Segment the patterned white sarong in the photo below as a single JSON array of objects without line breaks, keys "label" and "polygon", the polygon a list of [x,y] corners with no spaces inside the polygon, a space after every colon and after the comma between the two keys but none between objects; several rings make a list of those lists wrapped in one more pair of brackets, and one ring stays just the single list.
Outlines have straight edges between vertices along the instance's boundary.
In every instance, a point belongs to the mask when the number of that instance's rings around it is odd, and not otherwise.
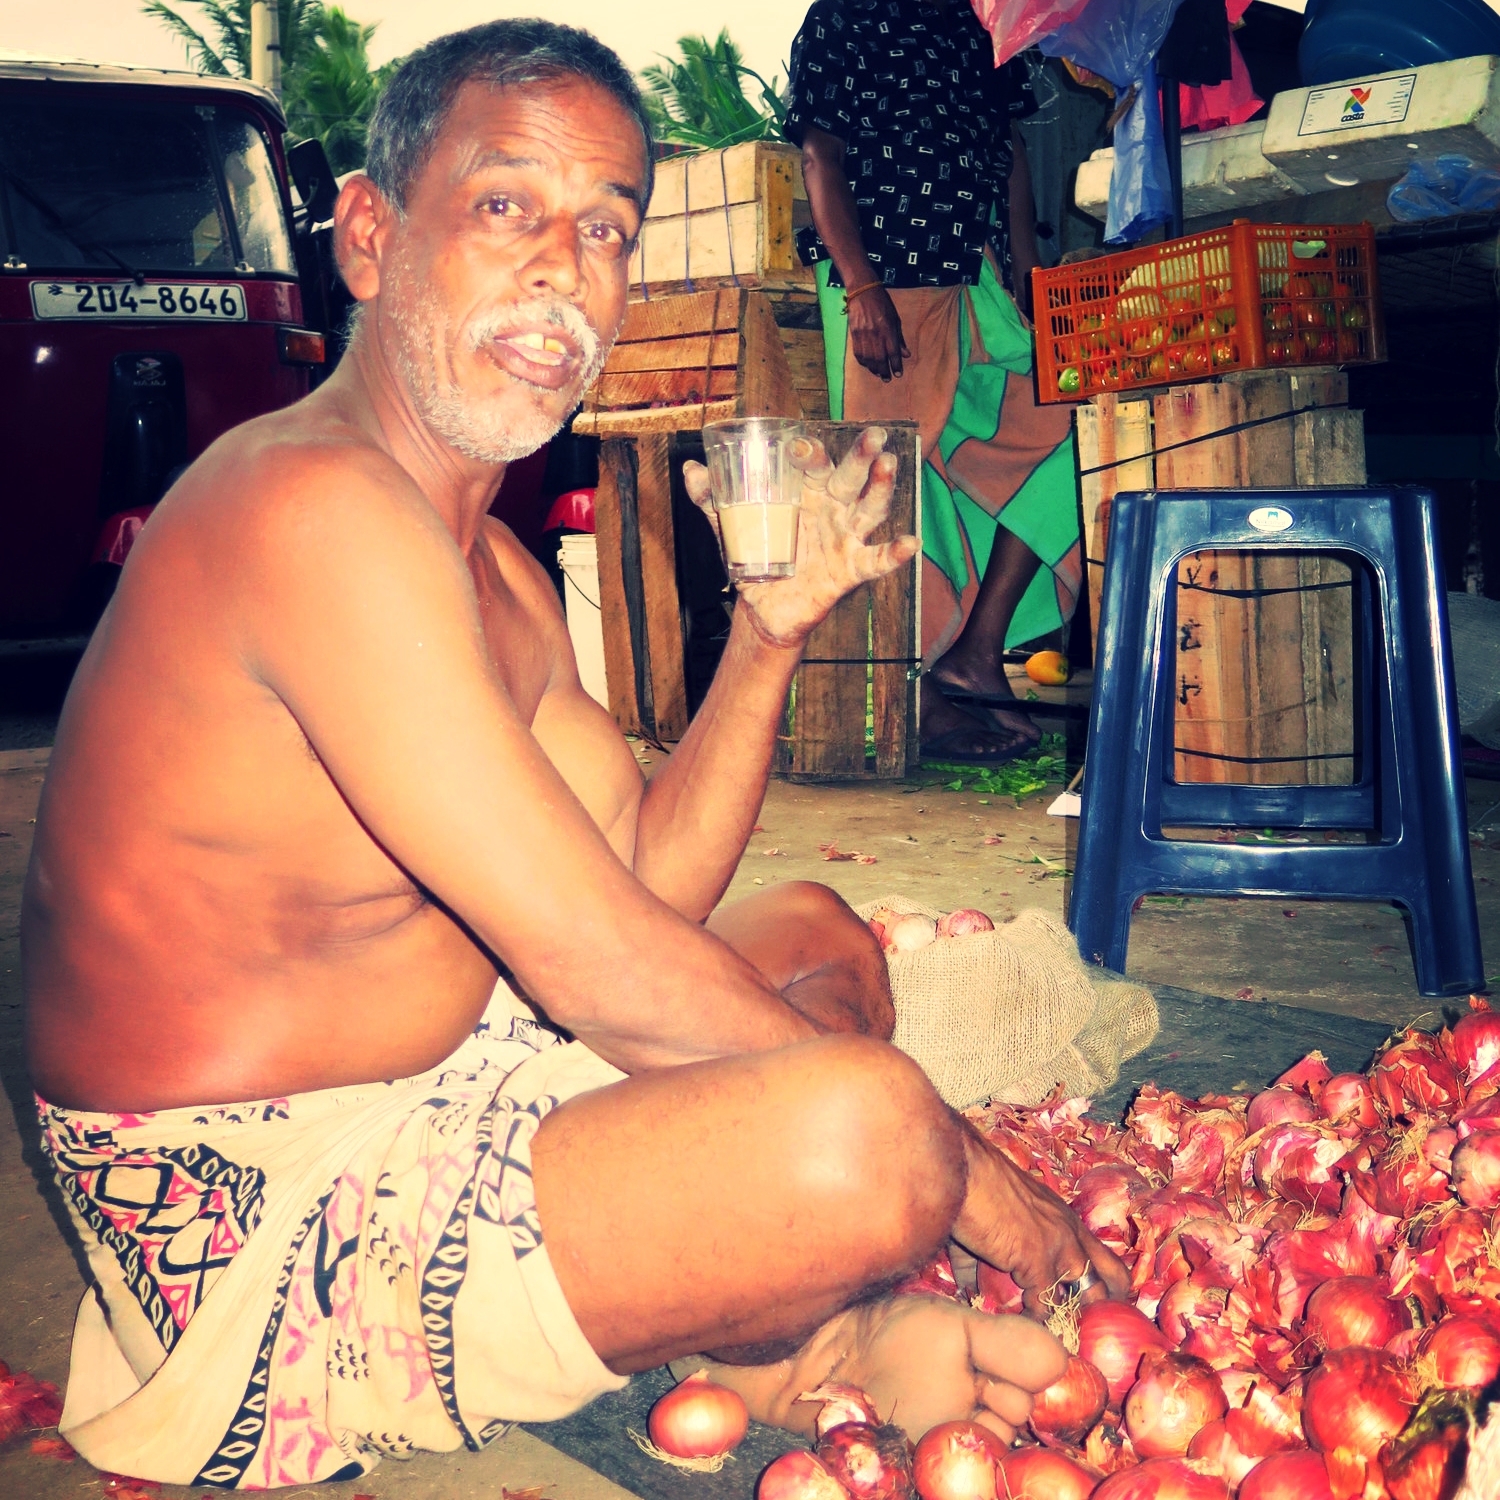
[{"label": "patterned white sarong", "polygon": [[590,1052],[540,1026],[502,983],[474,1033],[440,1066],[417,1077],[241,1104],[129,1114],[77,1112],[37,1101],[44,1142],[96,1278],[77,1315],[62,1433],[97,1468],[162,1482],[255,1489],[358,1477],[386,1457],[485,1446],[515,1421],[553,1421],[625,1383],[598,1360],[565,1302],[544,1246],[530,1172],[530,1143],[544,1116],[559,1103],[624,1076]]}]

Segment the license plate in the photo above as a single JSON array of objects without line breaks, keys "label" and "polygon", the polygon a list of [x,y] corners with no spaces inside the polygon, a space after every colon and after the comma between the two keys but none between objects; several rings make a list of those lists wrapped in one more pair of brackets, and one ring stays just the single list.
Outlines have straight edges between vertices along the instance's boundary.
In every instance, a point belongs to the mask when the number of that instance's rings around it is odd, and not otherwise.
[{"label": "license plate", "polygon": [[74,281],[56,280],[31,282],[33,308],[36,319],[58,320],[125,319],[211,321],[245,321],[245,300],[242,288],[234,284],[151,282],[138,285],[132,280],[108,281]]}]

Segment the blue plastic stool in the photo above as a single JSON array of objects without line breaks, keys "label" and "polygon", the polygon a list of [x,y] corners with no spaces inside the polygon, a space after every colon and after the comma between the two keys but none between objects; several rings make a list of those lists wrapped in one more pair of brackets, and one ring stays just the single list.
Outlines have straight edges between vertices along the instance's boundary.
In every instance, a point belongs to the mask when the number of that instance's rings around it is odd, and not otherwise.
[{"label": "blue plastic stool", "polygon": [[[1121,493],[1112,504],[1070,924],[1084,959],[1124,972],[1133,904],[1147,893],[1277,896],[1389,901],[1402,907],[1408,919],[1419,989],[1424,996],[1456,995],[1482,988],[1484,976],[1470,863],[1445,595],[1440,587],[1432,493],[1405,488],[1382,490],[1188,491]],[[1176,573],[1183,555],[1208,549],[1340,552],[1354,564],[1357,662],[1363,669],[1359,781],[1351,786],[1267,786],[1177,783],[1173,775]],[[1243,845],[1166,838],[1162,826],[1375,830],[1376,842]]]}]

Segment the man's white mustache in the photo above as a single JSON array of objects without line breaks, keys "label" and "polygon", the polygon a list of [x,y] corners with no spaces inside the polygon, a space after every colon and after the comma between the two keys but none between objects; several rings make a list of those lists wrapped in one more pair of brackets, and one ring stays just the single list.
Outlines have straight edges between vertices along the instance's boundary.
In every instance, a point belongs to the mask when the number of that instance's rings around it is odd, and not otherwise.
[{"label": "man's white mustache", "polygon": [[545,322],[561,329],[568,334],[578,349],[584,368],[593,369],[601,347],[601,338],[578,309],[566,301],[540,297],[510,305],[471,324],[467,338],[475,350],[510,333],[533,330],[538,322]]}]

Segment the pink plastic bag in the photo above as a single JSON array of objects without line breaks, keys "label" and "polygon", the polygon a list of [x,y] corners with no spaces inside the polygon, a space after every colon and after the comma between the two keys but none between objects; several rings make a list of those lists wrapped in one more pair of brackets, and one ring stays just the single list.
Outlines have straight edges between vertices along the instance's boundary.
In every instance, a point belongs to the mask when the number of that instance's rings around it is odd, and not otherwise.
[{"label": "pink plastic bag", "polygon": [[973,0],[974,8],[981,22],[992,35],[997,66],[1003,64],[1044,36],[1058,29],[1082,13],[1091,0]]}]

